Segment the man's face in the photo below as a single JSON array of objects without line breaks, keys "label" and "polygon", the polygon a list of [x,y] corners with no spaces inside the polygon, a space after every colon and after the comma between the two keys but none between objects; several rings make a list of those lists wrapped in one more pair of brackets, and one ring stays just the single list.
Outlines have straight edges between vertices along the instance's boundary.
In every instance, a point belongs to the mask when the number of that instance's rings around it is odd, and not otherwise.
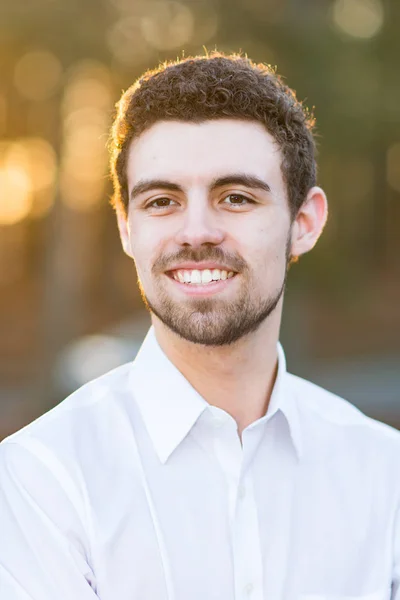
[{"label": "man's face", "polygon": [[273,139],[259,123],[222,119],[197,124],[173,121],[156,123],[131,144],[127,166],[128,187],[131,197],[127,224],[119,217],[120,230],[125,250],[134,258],[142,295],[149,309],[168,327],[182,337],[192,342],[207,345],[224,345],[235,341],[258,328],[276,307],[283,293],[290,247],[291,222],[286,190],[281,171],[281,154]]}]

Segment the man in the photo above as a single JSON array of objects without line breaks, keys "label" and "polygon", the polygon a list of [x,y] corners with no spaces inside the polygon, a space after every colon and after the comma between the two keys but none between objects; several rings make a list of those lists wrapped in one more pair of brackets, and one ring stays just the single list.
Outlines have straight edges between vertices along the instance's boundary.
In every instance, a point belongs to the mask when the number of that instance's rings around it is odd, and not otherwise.
[{"label": "man", "polygon": [[1,446],[0,508],[1,519],[0,566],[1,598],[5,600],[123,600],[226,600],[250,598],[254,600],[400,600],[400,433],[367,417],[346,401],[286,372],[284,353],[278,342],[284,288],[289,263],[313,248],[325,224],[328,209],[324,192],[317,186],[312,118],[272,70],[243,58],[214,54],[206,58],[186,59],[145,74],[120,100],[110,142],[115,207],[124,251],[134,259],[143,298],[151,313],[152,326],[135,361],[89,383],[44,416],[5,440]]}]

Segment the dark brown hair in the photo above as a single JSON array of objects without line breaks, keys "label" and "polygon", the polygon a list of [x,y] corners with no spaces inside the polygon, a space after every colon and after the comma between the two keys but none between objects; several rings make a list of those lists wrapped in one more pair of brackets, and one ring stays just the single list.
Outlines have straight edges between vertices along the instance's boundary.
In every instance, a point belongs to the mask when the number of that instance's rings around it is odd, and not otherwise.
[{"label": "dark brown hair", "polygon": [[313,136],[314,118],[296,98],[294,91],[284,84],[273,68],[267,65],[254,63],[246,57],[238,55],[225,55],[215,52],[206,57],[188,58],[160,65],[157,69],[148,71],[123,94],[117,105],[117,114],[111,131],[110,146],[110,163],[114,192],[112,203],[116,210],[122,210],[126,216],[129,201],[126,170],[127,157],[131,141],[158,121],[173,120],[196,122],[222,118],[245,119],[262,123],[276,141],[282,153],[282,174],[287,186],[291,214],[293,218],[305,199],[307,192],[316,182],[315,142]]}]

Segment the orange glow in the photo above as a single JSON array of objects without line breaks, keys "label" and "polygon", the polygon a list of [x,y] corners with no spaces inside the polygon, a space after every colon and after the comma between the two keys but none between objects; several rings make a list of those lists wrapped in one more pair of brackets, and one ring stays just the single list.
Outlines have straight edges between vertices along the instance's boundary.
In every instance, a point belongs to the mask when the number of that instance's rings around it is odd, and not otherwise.
[{"label": "orange glow", "polygon": [[109,72],[103,65],[89,61],[85,61],[72,69],[69,82],[67,86],[63,103],[63,138],[61,162],[60,189],[63,203],[73,209],[79,211],[89,211],[103,200],[107,169],[107,147],[108,131],[112,102],[111,88]]},{"label": "orange glow", "polygon": [[27,172],[21,167],[14,166],[10,167],[0,167],[0,225],[12,225],[17,223],[25,218],[29,215],[32,205],[33,198],[32,189],[32,183]]},{"label": "orange glow", "polygon": [[41,138],[24,138],[11,144],[5,158],[5,162],[6,166],[23,165],[24,169],[29,172],[29,176],[32,182],[32,186],[35,191],[52,186],[55,182],[56,170],[56,158],[54,150],[50,144],[45,140]]},{"label": "orange glow", "polygon": [[[17,221],[28,216],[38,218],[48,213],[54,203],[54,189],[57,168],[55,152],[51,145],[45,140],[41,138],[22,138],[3,146],[3,154],[2,165],[3,171],[11,174],[11,180],[15,181],[15,173],[23,173],[23,179],[30,183],[14,183],[21,189],[29,188],[29,201],[17,201],[16,206],[22,207],[14,213],[22,216],[15,217]],[[23,205],[27,209],[22,209]]]}]

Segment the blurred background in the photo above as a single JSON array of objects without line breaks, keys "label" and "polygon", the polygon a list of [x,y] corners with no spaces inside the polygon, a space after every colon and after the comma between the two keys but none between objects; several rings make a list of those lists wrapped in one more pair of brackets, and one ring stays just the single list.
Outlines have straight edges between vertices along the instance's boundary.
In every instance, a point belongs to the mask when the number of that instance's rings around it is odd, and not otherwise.
[{"label": "blurred background", "polygon": [[0,440],[54,406],[86,381],[134,357],[150,323],[140,299],[133,262],[122,253],[113,211],[108,204],[111,190],[107,174],[107,138],[116,100],[142,71],[165,60],[215,49],[247,53],[252,60],[273,64],[309,107],[316,107],[319,147],[319,180],[330,200],[330,219],[317,248],[290,270],[281,334],[290,370],[346,397],[369,415],[400,428],[400,23],[400,2],[393,0],[0,0]]}]

